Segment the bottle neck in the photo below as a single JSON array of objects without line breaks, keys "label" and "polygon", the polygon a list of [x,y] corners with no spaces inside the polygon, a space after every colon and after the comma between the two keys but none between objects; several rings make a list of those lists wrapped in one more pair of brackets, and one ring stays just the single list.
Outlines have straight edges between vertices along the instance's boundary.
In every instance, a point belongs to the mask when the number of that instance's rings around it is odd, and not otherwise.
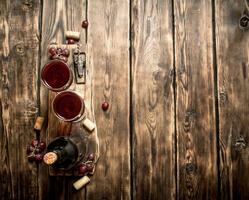
[{"label": "bottle neck", "polygon": [[45,164],[50,165],[55,168],[58,168],[67,169],[73,166],[76,162],[78,158],[78,154],[77,147],[74,142],[66,138],[59,138],[48,145],[47,149],[47,153],[45,154],[43,159]]},{"label": "bottle neck", "polygon": [[54,164],[57,160],[59,160],[66,154],[65,149],[61,149],[63,150],[56,150],[49,152],[48,152],[44,155],[43,159],[46,164],[50,165]]}]

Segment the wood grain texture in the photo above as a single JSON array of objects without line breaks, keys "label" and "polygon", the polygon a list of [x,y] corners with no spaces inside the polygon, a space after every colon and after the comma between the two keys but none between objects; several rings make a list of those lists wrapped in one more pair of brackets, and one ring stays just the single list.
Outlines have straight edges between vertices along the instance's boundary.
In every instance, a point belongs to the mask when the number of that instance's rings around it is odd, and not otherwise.
[{"label": "wood grain texture", "polygon": [[[86,16],[86,7],[85,0],[65,1],[67,0],[44,0],[43,3],[42,26],[41,56],[41,69],[48,60],[48,48],[51,43],[64,44],[66,43],[65,33],[67,30],[80,32],[80,42],[85,43],[86,37],[86,30],[81,28],[81,22]],[[56,178],[48,176],[48,166],[42,165],[39,172],[40,173],[39,180],[40,188],[39,199],[75,199],[79,200],[84,199],[85,195],[85,190],[75,191],[72,188],[72,183],[78,178],[68,177],[60,177]],[[54,95],[51,91],[50,94],[47,89],[42,85],[40,90],[41,108],[41,115],[47,117],[50,112],[48,110],[48,102],[50,102]],[[42,136],[43,139],[47,139],[47,133],[43,131]],[[59,123],[55,121],[55,126]],[[58,191],[55,196],[54,191]],[[83,88],[82,91],[83,94]]]},{"label": "wood grain texture", "polygon": [[132,108],[133,132],[133,165],[133,199],[174,199],[176,190],[175,183],[175,163],[174,144],[175,140],[174,129],[174,103],[173,80],[173,49],[172,2],[167,0],[165,1],[144,1],[134,0],[132,3],[132,93]]},{"label": "wood grain texture", "polygon": [[178,199],[217,199],[217,175],[217,160],[216,137],[214,99],[214,86],[212,36],[212,10],[211,1],[201,0],[202,1],[193,0],[189,1],[174,1],[175,19],[175,47],[177,96],[176,100],[177,152],[177,170],[178,174],[177,177]]},{"label": "wood grain texture", "polygon": [[[96,171],[90,183],[87,187],[87,199],[130,199],[130,173],[129,124],[129,14],[129,1],[125,0],[121,1],[117,0],[96,0],[94,1],[88,1],[88,18],[89,22],[88,33],[88,51],[89,65],[92,72],[92,85],[94,93],[91,98],[95,101],[94,106],[100,144],[100,155]],[[105,113],[101,108],[101,104],[105,101],[109,102],[110,106]]]},{"label": "wood grain texture", "polygon": [[216,34],[217,54],[218,76],[219,107],[220,113],[220,167],[221,189],[221,199],[249,199],[249,184],[248,180],[249,174],[249,149],[248,145],[249,137],[249,105],[249,52],[248,48],[249,40],[248,30],[244,31],[239,29],[239,20],[245,8],[244,0],[240,0],[238,1],[216,1]]},{"label": "wood grain texture", "polygon": [[[240,200],[249,199],[249,164],[248,160],[249,156],[249,117],[249,73],[248,30],[240,30],[238,24],[245,7],[244,0],[212,0],[79,0],[0,0],[0,7],[0,183],[0,199],[82,200],[115,199],[233,199]],[[89,118],[97,124],[96,132],[91,136],[93,151],[100,155],[95,174],[91,178],[91,183],[84,189],[77,191],[73,188],[73,183],[78,177],[49,177],[48,167],[43,164],[38,165],[26,162],[26,147],[35,135],[33,129],[35,118],[40,115],[46,118],[41,134],[41,140],[49,142],[49,135],[46,130],[48,123],[48,115],[52,115],[50,104],[55,94],[50,92],[40,84],[40,71],[48,59],[47,51],[50,43],[66,44],[65,33],[68,30],[80,32],[80,44],[86,44],[87,68],[86,85],[77,85],[72,88],[78,91],[85,98]],[[48,129],[52,133],[68,131],[72,128],[52,117]],[[82,29],[80,24],[87,16],[89,23],[88,30]],[[111,105],[105,113],[100,106],[105,100]],[[218,110],[215,114],[215,92],[218,92]],[[218,176],[220,180],[221,198],[218,192]],[[217,153],[220,159],[218,175]],[[218,91],[214,92],[215,84],[218,84]],[[219,129],[219,142],[215,140]],[[218,143],[220,152],[216,151]]]},{"label": "wood grain texture", "polygon": [[[37,98],[37,80],[36,80],[38,69],[39,29],[38,24],[40,1],[29,2],[25,1],[0,1],[0,74],[1,79],[0,84],[0,161],[1,165],[0,170],[0,199],[38,199],[37,167],[35,163],[29,163],[26,156],[26,147],[35,135],[33,128],[35,119],[38,111]],[[26,187],[22,184],[25,183]]]}]

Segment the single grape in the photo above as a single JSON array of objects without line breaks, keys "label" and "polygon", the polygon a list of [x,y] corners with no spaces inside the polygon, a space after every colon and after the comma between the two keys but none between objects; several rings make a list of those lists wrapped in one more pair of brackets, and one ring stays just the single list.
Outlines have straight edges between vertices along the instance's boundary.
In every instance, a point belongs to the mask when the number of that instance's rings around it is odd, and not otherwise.
[{"label": "single grape", "polygon": [[56,48],[52,47],[50,48],[49,49],[49,53],[53,56],[57,54],[57,52]]},{"label": "single grape", "polygon": [[64,49],[63,51],[63,55],[67,57],[69,57],[70,53],[68,49]]},{"label": "single grape", "polygon": [[95,157],[93,153],[92,153],[88,155],[88,159],[89,161],[93,161]]},{"label": "single grape", "polygon": [[104,102],[103,101],[102,106],[103,111],[107,111],[109,107],[109,103],[108,102]]},{"label": "single grape", "polygon": [[43,160],[43,156],[40,154],[36,154],[35,157],[35,161],[37,162],[41,162]]},{"label": "single grape", "polygon": [[27,151],[26,151],[28,155],[32,153],[33,152],[35,148],[33,146],[29,145],[27,147]]},{"label": "single grape", "polygon": [[85,174],[88,170],[87,166],[85,164],[81,164],[78,169],[80,174]]},{"label": "single grape", "polygon": [[33,139],[31,143],[32,146],[35,147],[37,146],[39,142],[38,141],[37,139]]},{"label": "single grape", "polygon": [[60,54],[58,55],[62,54],[63,51],[62,48],[57,48],[57,54]]},{"label": "single grape", "polygon": [[85,20],[82,22],[82,28],[86,28],[85,29],[87,28],[89,23],[87,22],[89,21]]},{"label": "single grape", "polygon": [[42,149],[40,150],[43,151],[44,151],[46,147],[46,143],[42,141],[38,144],[38,148]]},{"label": "single grape", "polygon": [[67,42],[67,44],[74,44],[75,42],[75,40],[73,39],[68,39]]}]

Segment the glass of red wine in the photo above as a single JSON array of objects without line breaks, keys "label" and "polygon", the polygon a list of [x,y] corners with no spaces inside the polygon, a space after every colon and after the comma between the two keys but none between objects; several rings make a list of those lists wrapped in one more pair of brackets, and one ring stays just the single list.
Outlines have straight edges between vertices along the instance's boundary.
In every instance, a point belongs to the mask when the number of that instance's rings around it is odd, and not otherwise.
[{"label": "glass of red wine", "polygon": [[83,100],[79,95],[74,92],[70,91],[63,91],[56,95],[52,103],[52,108],[55,115],[61,120],[70,122],[74,121],[78,121],[82,119],[83,119],[84,115],[85,105]]},{"label": "glass of red wine", "polygon": [[43,68],[41,74],[41,79],[44,85],[49,89],[53,91],[61,91],[65,90],[70,87],[71,84],[73,79],[72,72],[67,64],[60,60],[56,59],[47,63]]}]

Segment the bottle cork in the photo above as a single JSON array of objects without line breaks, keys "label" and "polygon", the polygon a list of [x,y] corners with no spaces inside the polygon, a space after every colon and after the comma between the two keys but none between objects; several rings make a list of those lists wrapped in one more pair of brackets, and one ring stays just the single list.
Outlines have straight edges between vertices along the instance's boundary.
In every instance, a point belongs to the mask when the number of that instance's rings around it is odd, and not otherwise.
[{"label": "bottle cork", "polygon": [[73,183],[74,188],[77,190],[78,190],[90,182],[90,178],[87,176],[85,176],[83,177],[75,182],[76,183]]},{"label": "bottle cork", "polygon": [[35,122],[34,129],[37,131],[41,131],[43,125],[44,119],[45,118],[38,116],[40,117],[37,117]]},{"label": "bottle cork", "polygon": [[53,152],[49,152],[45,154],[43,158],[44,163],[47,163],[45,164],[50,165],[56,162],[58,158],[57,154]]},{"label": "bottle cork", "polygon": [[95,124],[90,120],[87,118],[86,117],[83,121],[83,124],[86,129],[92,132],[95,128]]},{"label": "bottle cork", "polygon": [[80,32],[68,31],[66,31],[65,35],[67,39],[72,39],[79,40],[80,38]]}]

